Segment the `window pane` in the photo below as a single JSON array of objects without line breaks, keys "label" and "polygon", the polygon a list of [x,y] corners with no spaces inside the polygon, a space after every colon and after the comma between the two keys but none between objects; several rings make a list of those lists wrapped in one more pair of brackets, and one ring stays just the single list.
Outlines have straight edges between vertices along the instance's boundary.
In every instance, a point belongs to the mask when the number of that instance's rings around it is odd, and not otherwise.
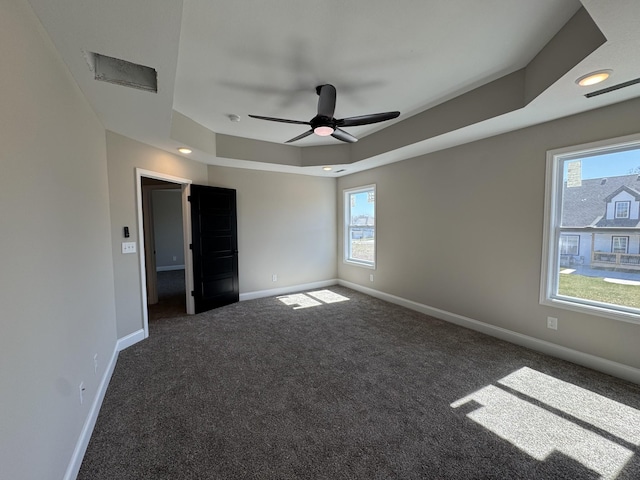
[{"label": "window pane", "polygon": [[628,237],[613,237],[612,242],[612,251],[615,253],[627,253],[628,239]]},{"label": "window pane", "polygon": [[345,218],[346,222],[345,231],[346,236],[345,249],[345,260],[363,264],[369,266],[373,266],[375,261],[375,187],[368,187],[352,191],[345,192]]},{"label": "window pane", "polygon": [[615,206],[616,210],[615,217],[618,218],[629,218],[629,212],[630,202],[616,202]]},{"label": "window pane", "polygon": [[560,251],[561,255],[579,255],[579,236],[575,235],[562,235],[560,238]]},{"label": "window pane", "polygon": [[365,192],[354,193],[350,194],[351,201],[350,202],[351,207],[350,214],[350,224],[355,226],[374,225],[375,223],[375,204],[374,195],[369,195],[370,192],[364,191]]},{"label": "window pane", "polygon": [[360,228],[352,228],[350,231],[350,250],[349,259],[373,263],[374,259],[374,231],[371,227],[366,229]]},{"label": "window pane", "polygon": [[555,266],[550,273],[554,278],[551,298],[574,299],[580,304],[610,304],[611,308],[640,314],[640,221],[639,217],[640,193],[640,149],[637,145],[633,148],[614,148],[586,154],[582,158],[570,153],[555,159],[555,166],[561,179],[554,194],[559,202],[559,224],[552,227],[557,239],[557,251],[552,254],[550,265]]}]

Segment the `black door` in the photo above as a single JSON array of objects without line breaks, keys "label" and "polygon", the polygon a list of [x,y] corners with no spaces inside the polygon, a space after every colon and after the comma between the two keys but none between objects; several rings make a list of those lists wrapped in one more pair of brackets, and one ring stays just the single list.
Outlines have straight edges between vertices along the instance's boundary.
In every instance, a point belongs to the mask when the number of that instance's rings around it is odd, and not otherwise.
[{"label": "black door", "polygon": [[195,312],[198,313],[239,301],[236,199],[236,190],[191,184],[189,200],[191,204],[192,246],[194,281],[194,295]]}]

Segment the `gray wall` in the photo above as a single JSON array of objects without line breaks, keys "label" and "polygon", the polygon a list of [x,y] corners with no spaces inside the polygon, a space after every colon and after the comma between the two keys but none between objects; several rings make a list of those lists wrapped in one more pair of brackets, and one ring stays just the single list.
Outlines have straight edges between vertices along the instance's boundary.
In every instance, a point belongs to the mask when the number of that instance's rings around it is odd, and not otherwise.
[{"label": "gray wall", "polygon": [[[341,213],[343,189],[377,183],[377,268],[373,285],[369,280],[370,270],[342,263],[342,220],[339,226],[339,278],[426,305],[635,367],[640,369],[640,325],[547,307],[539,304],[546,150],[637,133],[639,122],[640,100],[635,100],[423,156],[339,179],[337,197]],[[555,331],[546,328],[546,316],[559,318],[559,329]]]},{"label": "gray wall", "polygon": [[183,222],[182,211],[182,194],[180,190],[152,189],[152,196],[154,227],[154,233],[156,256],[156,268],[159,270],[168,270],[177,267],[184,268],[185,263],[184,256]]},{"label": "gray wall", "polygon": [[[0,477],[8,479],[59,479],[63,477],[116,343],[113,269],[112,264],[106,160],[105,131],[90,108],[25,0],[2,1],[0,20],[0,61],[2,65],[0,96],[0,257],[0,396]],[[85,383],[84,404],[79,403],[79,382]],[[93,355],[98,353],[98,371],[94,374]]]},{"label": "gray wall", "polygon": [[[327,280],[336,279],[336,179],[210,166],[209,171],[209,185],[236,189],[238,206],[239,277],[241,294]],[[272,282],[272,274],[277,274],[278,282]]]},{"label": "gray wall", "polygon": [[[203,164],[152,147],[107,130],[107,157],[109,181],[109,190],[111,221],[111,235],[113,247],[113,263],[115,282],[117,327],[118,339],[143,329],[142,293],[140,279],[140,236],[138,231],[135,169],[140,168],[158,173],[191,180],[197,184],[207,185],[207,166]],[[121,254],[122,230],[125,225],[129,227],[131,236],[127,241],[138,242],[137,254]]]}]

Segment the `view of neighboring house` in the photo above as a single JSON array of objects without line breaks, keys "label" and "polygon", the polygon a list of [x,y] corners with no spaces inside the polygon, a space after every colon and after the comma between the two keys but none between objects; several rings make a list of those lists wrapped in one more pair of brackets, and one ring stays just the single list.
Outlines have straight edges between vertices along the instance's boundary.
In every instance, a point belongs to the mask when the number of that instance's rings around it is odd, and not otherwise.
[{"label": "view of neighboring house", "polygon": [[560,242],[560,262],[561,266],[585,265],[598,268],[611,268],[640,271],[640,174],[581,180],[573,185],[565,181],[563,192],[562,224]]},{"label": "view of neighboring house", "polygon": [[375,226],[375,218],[371,216],[367,215],[361,215],[352,219],[352,224],[357,227],[352,229],[352,239],[358,239],[371,238],[373,235],[373,226]]}]

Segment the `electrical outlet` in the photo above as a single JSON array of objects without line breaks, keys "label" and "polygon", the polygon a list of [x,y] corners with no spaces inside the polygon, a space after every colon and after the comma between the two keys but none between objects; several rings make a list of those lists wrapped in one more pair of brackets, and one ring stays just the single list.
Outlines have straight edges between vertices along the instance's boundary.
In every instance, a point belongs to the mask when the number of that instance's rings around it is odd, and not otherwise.
[{"label": "electrical outlet", "polygon": [[277,274],[273,274],[272,276],[272,280],[273,282],[277,282]]},{"label": "electrical outlet", "polygon": [[97,374],[98,368],[98,354],[96,353],[93,358],[94,364],[94,373]]},{"label": "electrical outlet", "polygon": [[370,282],[374,282],[374,274],[370,274]]},{"label": "electrical outlet", "polygon": [[548,317],[547,320],[547,327],[550,329],[557,330],[558,328],[558,319],[554,317]]},{"label": "electrical outlet", "polygon": [[83,402],[83,396],[85,389],[84,384],[82,381],[79,385],[79,397],[80,403],[82,406]]},{"label": "electrical outlet", "polygon": [[175,261],[177,260],[177,256],[174,256],[172,257],[174,262]]}]

